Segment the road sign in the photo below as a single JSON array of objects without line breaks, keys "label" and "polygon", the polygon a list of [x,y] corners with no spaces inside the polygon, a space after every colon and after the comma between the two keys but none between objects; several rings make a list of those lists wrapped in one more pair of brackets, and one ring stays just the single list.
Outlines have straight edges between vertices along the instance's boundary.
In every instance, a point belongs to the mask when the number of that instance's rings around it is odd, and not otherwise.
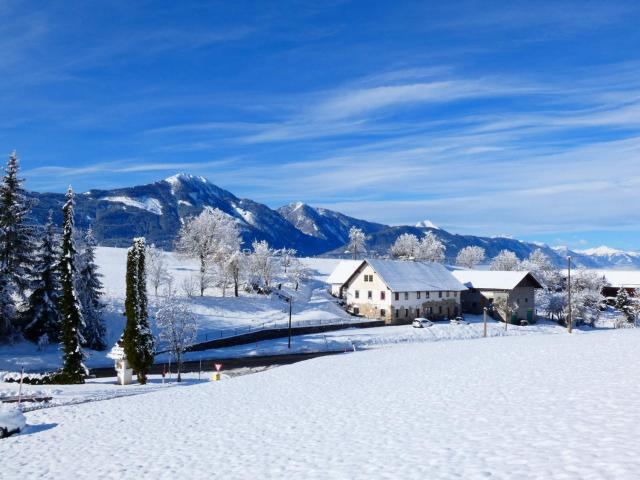
[{"label": "road sign", "polygon": [[215,366],[217,372],[221,371],[222,365],[221,363],[217,363],[213,365]]}]

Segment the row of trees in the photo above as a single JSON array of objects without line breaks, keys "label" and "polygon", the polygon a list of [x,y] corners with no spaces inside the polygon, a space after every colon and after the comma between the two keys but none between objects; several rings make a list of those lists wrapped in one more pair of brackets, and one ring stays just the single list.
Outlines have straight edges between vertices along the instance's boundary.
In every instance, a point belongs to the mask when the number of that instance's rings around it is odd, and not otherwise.
[{"label": "row of trees", "polygon": [[[238,297],[241,286],[245,285],[256,291],[270,288],[274,280],[280,273],[284,273],[297,291],[301,282],[309,277],[309,271],[297,257],[294,249],[274,249],[265,241],[254,241],[250,251],[242,250],[240,232],[235,219],[218,209],[205,208],[199,215],[187,220],[179,231],[175,250],[183,257],[197,260],[199,269],[194,278],[187,278],[181,286],[187,295],[191,297],[196,289],[201,297],[211,287],[221,288],[223,297],[230,288],[234,296]],[[163,252],[152,245],[147,250],[147,267],[150,282],[157,296],[160,287],[168,282],[167,267]]]},{"label": "row of trees", "polygon": [[64,220],[61,234],[53,221],[52,211],[44,228],[34,226],[29,217],[33,203],[27,196],[23,186],[24,179],[19,178],[19,162],[15,152],[9,156],[0,188],[0,341],[9,341],[25,337],[41,345],[61,341],[63,345],[63,350],[71,355],[77,341],[79,346],[100,350],[105,348],[104,338],[105,329],[102,317],[103,305],[101,301],[102,286],[95,260],[95,240],[90,228],[80,240],[80,249],[75,245],[78,235],[73,222],[74,196],[70,186],[63,209]]}]

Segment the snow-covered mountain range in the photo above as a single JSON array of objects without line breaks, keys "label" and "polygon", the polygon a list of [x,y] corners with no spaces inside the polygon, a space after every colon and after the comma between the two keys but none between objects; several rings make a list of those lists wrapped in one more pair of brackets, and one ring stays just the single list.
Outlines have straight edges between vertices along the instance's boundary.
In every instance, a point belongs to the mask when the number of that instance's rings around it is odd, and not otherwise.
[{"label": "snow-covered mountain range", "polygon": [[[367,241],[370,254],[385,254],[390,246],[401,233],[410,233],[420,236],[431,230],[447,245],[446,256],[452,260],[460,249],[470,245],[477,245],[485,248],[488,257],[496,256],[502,248],[512,250],[522,259],[539,247],[558,264],[563,264],[568,253],[572,255],[576,264],[593,268],[640,268],[640,254],[601,247],[589,250],[577,251],[549,247],[502,237],[483,237],[453,234],[437,227],[428,219],[413,226],[390,226],[354,218],[328,209],[315,207],[299,202],[272,209],[265,205],[248,199],[241,199],[204,178],[185,174],[178,174],[152,184],[109,190],[93,190],[77,195],[76,222],[81,229],[92,225],[100,244],[107,246],[128,246],[134,236],[145,236],[147,240],[165,248],[171,248],[177,233],[185,218],[198,214],[206,207],[218,208],[237,219],[246,248],[254,240],[266,240],[275,248],[290,247],[305,255],[344,255],[349,229],[353,226],[360,228],[367,234]],[[44,223],[49,209],[53,210],[55,221],[60,222],[64,198],[62,194],[31,192],[36,204],[32,212],[37,223]]]}]

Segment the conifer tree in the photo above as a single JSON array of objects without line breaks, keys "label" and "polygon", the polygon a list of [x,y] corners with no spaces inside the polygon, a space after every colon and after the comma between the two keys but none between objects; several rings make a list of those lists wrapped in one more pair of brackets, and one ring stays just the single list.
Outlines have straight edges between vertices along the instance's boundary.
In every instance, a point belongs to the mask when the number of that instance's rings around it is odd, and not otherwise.
[{"label": "conifer tree", "polygon": [[61,317],[61,347],[63,351],[63,365],[60,377],[60,382],[71,383],[83,383],[87,372],[82,362],[83,358],[81,347],[83,340],[81,332],[84,328],[84,324],[80,302],[76,291],[77,273],[77,253],[74,238],[74,196],[71,186],[66,195],[67,200],[63,208],[63,215],[64,219],[62,235],[62,248],[60,266],[61,295],[59,305]]},{"label": "conifer tree", "polygon": [[54,225],[52,218],[52,212],[50,211],[47,223],[44,229],[44,234],[37,255],[37,260],[33,272],[34,276],[33,289],[28,302],[29,306],[24,315],[26,326],[24,330],[25,334],[31,341],[38,342],[45,334],[48,342],[58,342],[60,335],[60,313],[59,309],[60,291],[59,263],[60,259]]},{"label": "conifer tree", "polygon": [[8,281],[8,278],[0,271],[0,342],[8,339],[13,330],[13,325],[12,321],[15,317],[16,313],[15,305],[11,294],[12,290],[11,286]]},{"label": "conifer tree", "polygon": [[82,332],[82,336],[85,340],[83,346],[96,350],[103,350],[106,348],[105,337],[105,326],[102,317],[102,312],[104,306],[100,299],[102,292],[101,275],[95,262],[95,255],[96,241],[93,235],[93,230],[89,228],[84,239],[84,248],[79,260],[79,274],[77,287],[83,315],[85,326]]},{"label": "conifer tree", "polygon": [[635,319],[635,315],[631,299],[625,287],[621,286],[618,291],[615,301],[615,307],[624,315],[627,322],[633,323]]},{"label": "conifer tree", "polygon": [[28,289],[34,250],[34,235],[33,228],[26,224],[31,205],[22,186],[23,180],[18,177],[19,162],[15,152],[10,155],[0,187],[0,278],[0,316],[0,340],[4,339],[17,332],[18,326],[17,310],[14,299],[23,296]]},{"label": "conifer tree", "polygon": [[136,372],[139,382],[145,385],[147,373],[154,360],[154,342],[148,319],[145,265],[145,238],[135,238],[132,247],[129,248],[127,258],[126,287],[125,310],[127,321],[123,337],[123,345],[126,358],[130,365]]}]

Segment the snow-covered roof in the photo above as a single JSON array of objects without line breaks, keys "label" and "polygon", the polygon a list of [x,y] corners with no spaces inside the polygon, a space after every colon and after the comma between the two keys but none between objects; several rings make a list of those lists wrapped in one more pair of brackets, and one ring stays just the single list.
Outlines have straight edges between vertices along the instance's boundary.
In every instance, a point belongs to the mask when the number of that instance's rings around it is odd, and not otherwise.
[{"label": "snow-covered roof", "polygon": [[497,271],[475,270],[456,270],[451,272],[454,277],[469,288],[492,290],[511,290],[517,287],[527,276],[531,276],[534,282],[539,284],[538,280],[528,271]]},{"label": "snow-covered roof", "polygon": [[593,271],[604,275],[608,286],[619,288],[623,286],[629,288],[640,288],[640,270],[593,270]]},{"label": "snow-covered roof", "polygon": [[366,261],[382,279],[387,286],[394,292],[423,291],[463,291],[467,288],[459,282],[451,273],[447,268],[440,264],[431,262],[404,261],[392,260],[367,259]]},{"label": "snow-covered roof", "polygon": [[350,278],[355,271],[363,262],[362,260],[341,260],[338,264],[334,270],[329,276],[326,282],[333,285],[338,284],[342,285]]}]

